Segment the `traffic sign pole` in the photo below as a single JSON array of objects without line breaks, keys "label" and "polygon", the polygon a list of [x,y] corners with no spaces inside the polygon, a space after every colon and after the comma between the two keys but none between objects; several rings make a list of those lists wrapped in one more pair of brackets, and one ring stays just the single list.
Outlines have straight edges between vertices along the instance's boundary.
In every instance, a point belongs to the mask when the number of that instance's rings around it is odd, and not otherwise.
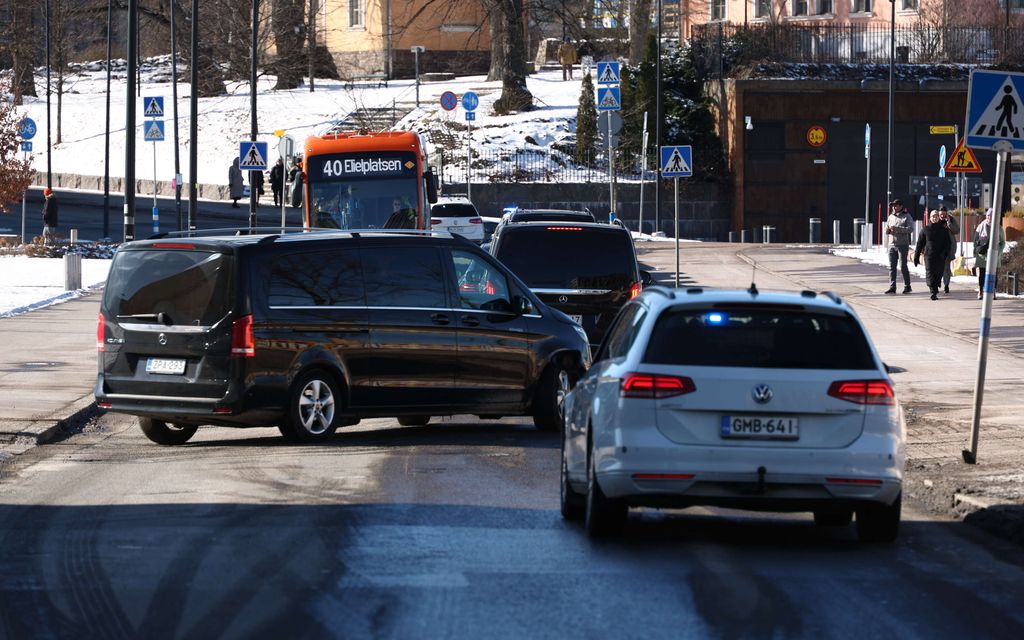
[{"label": "traffic sign pole", "polygon": [[675,287],[679,289],[680,283],[680,232],[679,195],[679,177],[674,177],[674,198],[675,202],[674,225],[676,262],[675,267]]},{"label": "traffic sign pole", "polygon": [[[870,220],[870,177],[871,155],[871,129],[870,124],[865,123],[865,149],[866,171],[865,196],[865,212],[864,217],[865,221]],[[888,242],[888,235],[886,235],[886,242]]]},{"label": "traffic sign pole", "polygon": [[[26,210],[27,190],[27,186],[23,194],[22,205],[21,233],[21,241],[24,245],[25,242],[26,222]],[[28,156],[28,152],[24,152],[24,158],[27,162]]]},{"label": "traffic sign pole", "polygon": [[157,202],[157,146],[156,141],[153,141],[153,203],[152,210],[153,232],[154,236],[159,233],[159,212]]},{"label": "traffic sign pole", "polygon": [[610,195],[609,206],[609,222],[611,222],[615,211],[614,176],[614,162],[611,139],[611,111],[606,111],[607,117],[609,135],[607,137],[607,141],[608,145],[607,154],[609,166],[609,191]]}]

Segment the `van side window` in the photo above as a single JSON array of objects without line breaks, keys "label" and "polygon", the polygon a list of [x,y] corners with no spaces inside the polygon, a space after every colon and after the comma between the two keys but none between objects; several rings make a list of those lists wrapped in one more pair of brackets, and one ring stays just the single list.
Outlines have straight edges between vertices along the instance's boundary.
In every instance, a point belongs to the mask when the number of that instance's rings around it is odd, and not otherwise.
[{"label": "van side window", "polygon": [[439,250],[435,247],[421,247],[404,246],[400,247],[365,247],[362,256],[365,278],[367,306],[435,308],[447,308],[444,271]]},{"label": "van side window", "polygon": [[340,306],[365,306],[363,291],[362,270],[357,249],[353,248],[278,256],[273,262],[270,272],[268,303],[271,307]]},{"label": "van side window", "polygon": [[512,307],[510,299],[507,279],[504,274],[480,256],[464,251],[453,250],[451,254],[457,282],[456,289],[458,293],[459,303],[462,308],[496,311],[511,311]]},{"label": "van side window", "polygon": [[626,355],[636,338],[646,316],[646,310],[637,304],[630,304],[623,308],[610,330],[606,335],[595,361],[616,358]]}]

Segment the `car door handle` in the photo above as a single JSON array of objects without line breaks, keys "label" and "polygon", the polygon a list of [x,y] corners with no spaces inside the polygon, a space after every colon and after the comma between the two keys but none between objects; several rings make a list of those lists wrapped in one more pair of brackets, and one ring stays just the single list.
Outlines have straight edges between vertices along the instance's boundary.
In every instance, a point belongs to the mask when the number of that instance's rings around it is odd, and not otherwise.
[{"label": "car door handle", "polygon": [[440,313],[436,313],[431,316],[432,323],[440,325],[446,325],[450,323],[450,319],[448,315]]},{"label": "car door handle", "polygon": [[471,315],[463,315],[461,319],[462,324],[469,327],[476,327],[480,325],[479,319]]}]

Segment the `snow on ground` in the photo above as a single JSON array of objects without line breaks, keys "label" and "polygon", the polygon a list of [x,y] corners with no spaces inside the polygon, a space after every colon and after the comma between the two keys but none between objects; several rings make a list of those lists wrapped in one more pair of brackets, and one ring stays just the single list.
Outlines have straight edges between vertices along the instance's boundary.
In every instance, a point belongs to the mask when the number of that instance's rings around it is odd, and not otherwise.
[{"label": "snow on ground", "polygon": [[97,259],[82,259],[82,289],[70,291],[64,290],[64,260],[59,258],[31,258],[23,256],[1,256],[0,261],[0,318],[9,317],[82,296],[105,283],[111,260]]},{"label": "snow on ground", "polygon": [[[492,115],[494,101],[500,96],[501,82],[485,82],[485,76],[464,76],[451,81],[420,84],[420,105],[399,123],[398,128],[441,130],[464,140],[466,121],[462,106],[448,113],[439,107],[439,96],[448,89],[460,95],[472,89],[481,97],[472,132],[474,149],[484,154],[530,149],[549,152],[552,144],[572,135],[582,80],[562,82],[560,71],[543,71],[528,77],[527,84],[535,99],[535,110],[506,116]],[[391,80],[388,87],[347,86],[346,82],[317,79],[314,93],[304,86],[291,90],[273,90],[274,76],[264,76],[258,80],[257,113],[259,139],[270,143],[270,162],[276,159],[277,139],[272,132],[283,129],[300,144],[310,134],[322,134],[358,107],[384,107],[416,101],[414,80]],[[103,176],[105,133],[106,73],[101,64],[86,64],[65,82],[61,143],[57,144],[56,108],[53,109],[53,172]],[[250,96],[248,82],[229,82],[226,95],[198,99],[198,182],[202,184],[227,184],[227,174],[232,158],[238,156],[238,143],[250,139]],[[173,106],[168,55],[142,66],[141,97],[164,96],[166,141],[143,142],[143,100],[136,100],[136,177],[151,180],[155,170],[152,144],[156,146],[156,179],[169,182],[174,176],[173,130]],[[126,78],[124,69],[115,64],[112,71],[110,176],[123,177],[125,173]],[[26,97],[22,112],[37,122],[33,159],[36,170],[46,171],[46,125],[45,76],[37,70],[36,81],[41,98]],[[181,171],[187,180],[190,172],[188,134],[191,116],[189,105],[190,88],[187,82],[178,82],[178,103]]]}]

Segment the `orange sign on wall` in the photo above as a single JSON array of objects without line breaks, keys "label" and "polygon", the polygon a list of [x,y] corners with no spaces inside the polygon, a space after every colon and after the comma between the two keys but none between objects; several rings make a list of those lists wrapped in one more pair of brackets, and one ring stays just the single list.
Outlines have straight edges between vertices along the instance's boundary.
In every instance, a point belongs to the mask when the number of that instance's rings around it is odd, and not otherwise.
[{"label": "orange sign on wall", "polygon": [[827,136],[824,127],[817,125],[811,127],[807,130],[806,137],[807,143],[813,147],[820,147],[825,143]]}]

